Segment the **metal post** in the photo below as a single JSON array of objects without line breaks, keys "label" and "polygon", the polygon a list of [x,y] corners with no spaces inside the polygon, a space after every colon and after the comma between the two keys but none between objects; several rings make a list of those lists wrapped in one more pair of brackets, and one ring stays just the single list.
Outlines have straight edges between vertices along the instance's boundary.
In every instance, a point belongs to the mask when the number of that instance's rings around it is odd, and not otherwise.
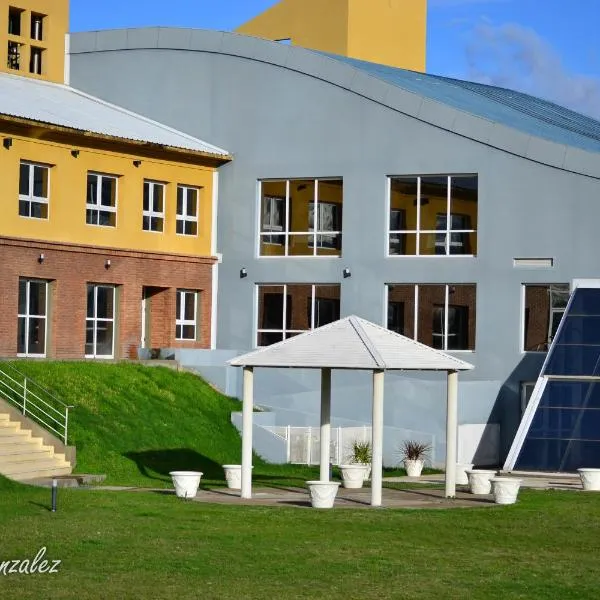
[{"label": "metal post", "polygon": [[64,438],[64,442],[65,446],[67,445],[68,433],[68,425],[69,411],[69,407],[67,406],[65,410],[65,423]]},{"label": "metal post", "polygon": [[447,413],[446,436],[446,465],[445,488],[445,494],[447,498],[454,498],[456,493],[456,472],[457,450],[457,437],[458,415],[457,401],[458,383],[458,373],[455,371],[448,371],[447,378]]},{"label": "metal post", "polygon": [[331,410],[331,369],[324,367],[321,371],[321,400],[320,423],[320,481],[330,481],[330,460],[331,428],[330,420]]},{"label": "metal post", "polygon": [[25,377],[23,385],[23,415],[26,416],[26,412],[27,392],[27,380]]},{"label": "metal post", "polygon": [[291,462],[291,427],[289,424],[286,428],[286,462],[289,463]]},{"label": "metal post", "polygon": [[383,426],[383,408],[384,386],[384,370],[373,370],[373,395],[372,418],[372,462],[371,485],[371,505],[377,507],[382,505],[382,472]]},{"label": "metal post", "polygon": [[52,483],[52,497],[51,501],[52,505],[52,509],[51,507],[52,512],[56,512],[57,508],[57,480],[53,478]]},{"label": "metal post", "polygon": [[252,444],[253,422],[253,367],[244,367],[243,372],[243,399],[242,422],[242,458],[241,481],[241,497],[247,499],[252,498]]}]

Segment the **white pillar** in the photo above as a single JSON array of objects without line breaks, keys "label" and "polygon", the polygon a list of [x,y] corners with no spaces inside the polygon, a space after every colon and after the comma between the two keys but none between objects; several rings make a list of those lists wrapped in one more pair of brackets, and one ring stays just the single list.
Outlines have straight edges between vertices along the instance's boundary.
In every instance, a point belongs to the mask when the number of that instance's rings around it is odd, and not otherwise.
[{"label": "white pillar", "polygon": [[373,370],[373,395],[372,418],[372,460],[371,483],[371,506],[382,506],[382,469],[383,433],[383,409],[384,387],[384,370]]},{"label": "white pillar", "polygon": [[458,390],[458,373],[455,371],[448,371],[447,378],[447,416],[446,439],[446,457],[445,494],[447,498],[454,498],[456,490],[456,473],[457,451],[457,438],[458,416],[457,400]]},{"label": "white pillar", "polygon": [[320,423],[320,481],[329,481],[330,465],[330,453],[331,431],[330,419],[331,411],[331,369],[324,367],[321,371],[321,400]]},{"label": "white pillar", "polygon": [[241,481],[241,497],[248,499],[252,497],[252,443],[253,421],[253,367],[244,367],[243,372],[243,398],[242,421],[242,458]]}]

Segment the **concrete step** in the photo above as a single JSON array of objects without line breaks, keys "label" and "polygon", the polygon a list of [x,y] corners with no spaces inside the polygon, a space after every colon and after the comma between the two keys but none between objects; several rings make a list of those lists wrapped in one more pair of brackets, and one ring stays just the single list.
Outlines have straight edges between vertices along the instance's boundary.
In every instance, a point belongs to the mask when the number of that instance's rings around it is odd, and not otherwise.
[{"label": "concrete step", "polygon": [[11,477],[15,474],[24,472],[41,471],[52,471],[64,468],[71,468],[70,464],[65,461],[61,461],[57,460],[52,457],[43,457],[30,459],[28,460],[21,457],[0,465],[0,473],[7,476]]},{"label": "concrete step", "polygon": [[17,442],[28,441],[34,444],[41,444],[43,439],[39,438],[33,438],[30,430],[8,431],[4,432],[0,429],[0,445],[11,444]]},{"label": "concrete step", "polygon": [[63,467],[48,468],[46,469],[40,468],[36,470],[23,470],[9,475],[11,480],[26,482],[33,479],[46,478],[50,478],[54,476],[63,476],[70,475],[73,467],[69,466]]},{"label": "concrete step", "polygon": [[3,422],[10,421],[10,415],[7,413],[0,413],[0,422]]},{"label": "concrete step", "polygon": [[[24,454],[34,454],[38,455],[49,451],[53,453],[54,447],[35,444],[30,441],[22,441],[18,442],[15,442],[11,444],[0,445],[0,459],[5,456]],[[58,454],[52,454],[58,458],[65,459],[65,454],[56,455]]]}]

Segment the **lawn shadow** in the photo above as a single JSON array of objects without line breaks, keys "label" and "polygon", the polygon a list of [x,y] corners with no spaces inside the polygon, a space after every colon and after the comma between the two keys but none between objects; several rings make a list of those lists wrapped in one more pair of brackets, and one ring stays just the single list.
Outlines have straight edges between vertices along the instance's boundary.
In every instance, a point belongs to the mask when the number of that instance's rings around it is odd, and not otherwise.
[{"label": "lawn shadow", "polygon": [[44,509],[49,512],[52,512],[51,506],[47,504],[44,504],[39,502],[29,501],[28,503],[35,506],[40,507]]},{"label": "lawn shadow", "polygon": [[[224,480],[224,474],[222,466],[211,459],[193,450],[186,448],[177,448],[124,453],[123,456],[133,461],[142,475],[150,479],[169,480],[171,471],[199,471],[203,473],[203,478],[219,480]],[[156,477],[156,473],[164,477]]]}]

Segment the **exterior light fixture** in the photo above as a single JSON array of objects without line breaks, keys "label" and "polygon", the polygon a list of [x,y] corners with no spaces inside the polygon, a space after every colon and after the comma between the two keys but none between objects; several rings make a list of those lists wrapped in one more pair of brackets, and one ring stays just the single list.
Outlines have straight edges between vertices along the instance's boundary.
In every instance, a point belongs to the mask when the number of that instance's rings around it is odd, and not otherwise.
[{"label": "exterior light fixture", "polygon": [[74,158],[78,158],[81,151],[74,149],[72,151],[71,149],[71,154]]},{"label": "exterior light fixture", "polygon": [[240,269],[240,278],[246,278],[248,274],[247,271],[248,270],[244,267]]},{"label": "exterior light fixture", "polygon": [[8,150],[9,149],[11,148],[13,143],[13,139],[11,138],[4,138],[3,141],[3,147]]},{"label": "exterior light fixture", "polygon": [[105,264],[105,269],[109,269],[111,265],[111,261],[110,259],[106,259]]},{"label": "exterior light fixture", "polygon": [[343,276],[344,278],[348,278],[351,277],[351,272],[349,268],[347,267],[343,269]]},{"label": "exterior light fixture", "polygon": [[39,258],[38,256],[38,261],[41,265],[44,262],[45,258],[45,257],[44,253],[40,253]]},{"label": "exterior light fixture", "polygon": [[141,166],[142,162],[141,160],[135,160],[134,159],[133,164],[136,168],[139,168]]}]

